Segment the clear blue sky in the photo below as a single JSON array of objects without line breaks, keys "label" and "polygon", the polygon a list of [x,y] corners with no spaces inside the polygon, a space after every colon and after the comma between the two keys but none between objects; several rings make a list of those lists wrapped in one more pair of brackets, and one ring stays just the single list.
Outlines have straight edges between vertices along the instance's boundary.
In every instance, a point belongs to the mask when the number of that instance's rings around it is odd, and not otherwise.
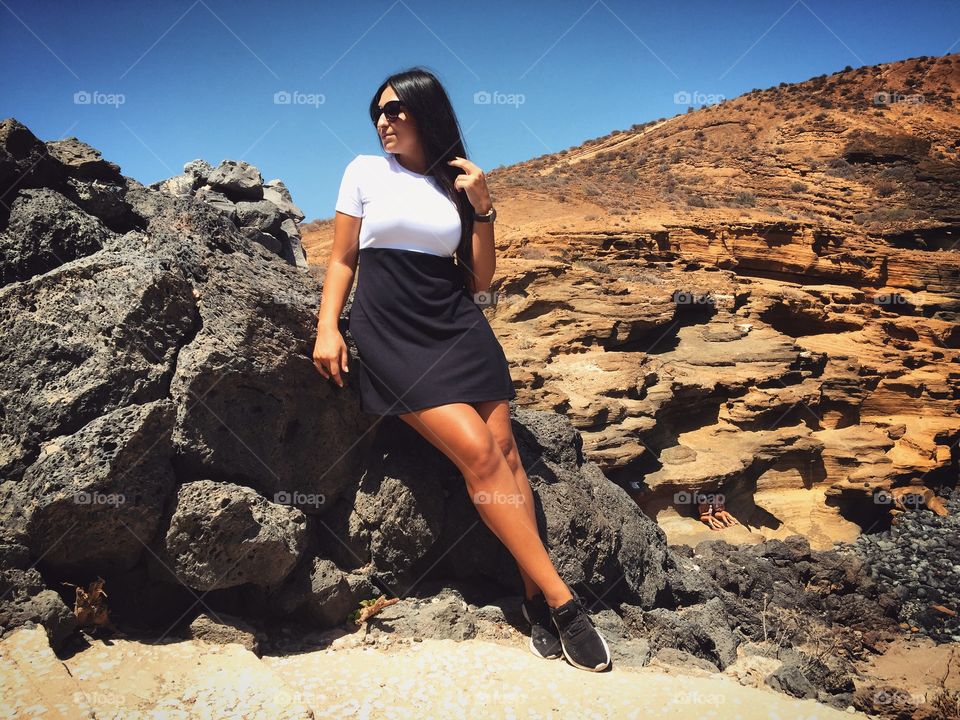
[{"label": "clear blue sky", "polygon": [[[0,0],[0,117],[14,116],[46,141],[76,134],[145,185],[180,172],[184,163],[200,156],[215,165],[225,158],[243,159],[259,167],[265,179],[283,178],[309,219],[331,216],[343,167],[357,154],[382,152],[365,110],[372,92],[388,74],[419,63],[438,75],[452,97],[471,159],[486,170],[569,147],[617,129],[686,111],[674,98],[679,91],[727,96],[842,69],[960,50],[960,3],[950,0],[909,3],[886,0],[807,0],[656,2],[617,0],[483,1],[381,0],[358,2],[249,2],[242,0],[100,1]],[[296,103],[275,104],[276,92],[298,93]],[[474,102],[475,92],[502,93],[490,104]]]}]

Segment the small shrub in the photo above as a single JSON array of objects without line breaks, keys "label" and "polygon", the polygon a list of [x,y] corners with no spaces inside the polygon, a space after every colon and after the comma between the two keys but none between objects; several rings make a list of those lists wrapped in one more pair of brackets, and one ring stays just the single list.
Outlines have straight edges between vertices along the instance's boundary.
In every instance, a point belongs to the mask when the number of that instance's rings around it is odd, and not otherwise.
[{"label": "small shrub", "polygon": [[883,197],[887,197],[893,194],[897,189],[897,185],[893,182],[886,180],[881,180],[876,185],[875,189],[878,196]]},{"label": "small shrub", "polygon": [[855,173],[853,166],[848,163],[845,159],[837,157],[839,158],[834,158],[829,161],[829,167],[826,172],[826,174],[834,177],[847,178],[852,177]]}]

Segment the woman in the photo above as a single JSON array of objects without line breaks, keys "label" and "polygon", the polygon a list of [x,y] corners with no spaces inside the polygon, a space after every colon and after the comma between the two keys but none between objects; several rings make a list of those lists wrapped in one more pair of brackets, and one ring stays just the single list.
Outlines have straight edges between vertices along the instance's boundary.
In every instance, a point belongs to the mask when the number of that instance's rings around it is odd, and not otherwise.
[{"label": "woman", "polygon": [[464,476],[471,497],[482,519],[516,558],[525,589],[522,611],[531,626],[530,650],[542,658],[565,656],[575,667],[596,672],[610,666],[610,651],[577,597],[558,575],[538,534],[532,492],[512,434],[508,401],[516,396],[503,350],[473,297],[489,290],[495,267],[493,207],[483,171],[466,157],[459,126],[446,92],[435,76],[420,67],[387,77],[370,102],[370,116],[387,155],[358,155],[345,168],[336,204],[333,247],[325,279],[313,359],[320,373],[343,387],[341,371],[349,372],[347,347],[337,324],[352,285],[358,261],[362,268],[348,322],[362,364],[358,380],[363,411],[379,415],[397,415],[452,460]]}]

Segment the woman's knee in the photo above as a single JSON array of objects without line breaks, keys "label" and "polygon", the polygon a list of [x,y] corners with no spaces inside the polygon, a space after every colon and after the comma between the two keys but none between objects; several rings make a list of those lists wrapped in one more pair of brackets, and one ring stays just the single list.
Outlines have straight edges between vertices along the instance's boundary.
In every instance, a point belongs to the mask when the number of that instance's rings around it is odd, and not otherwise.
[{"label": "woman's knee", "polygon": [[470,441],[465,449],[462,470],[468,483],[482,483],[495,476],[505,458],[499,445],[489,432]]},{"label": "woman's knee", "polygon": [[401,415],[403,420],[415,428],[454,463],[471,483],[481,482],[495,475],[506,456],[498,439],[472,407],[466,404],[452,404]]},{"label": "woman's knee", "polygon": [[512,437],[498,443],[500,448],[510,470],[513,474],[517,474],[521,467],[521,461],[517,447]]}]

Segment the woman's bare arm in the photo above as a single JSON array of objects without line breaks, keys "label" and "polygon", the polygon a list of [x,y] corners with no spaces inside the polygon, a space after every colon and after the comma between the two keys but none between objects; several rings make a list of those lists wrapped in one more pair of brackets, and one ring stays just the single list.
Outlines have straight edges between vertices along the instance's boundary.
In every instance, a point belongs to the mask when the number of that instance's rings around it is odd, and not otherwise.
[{"label": "woman's bare arm", "polygon": [[[486,222],[474,222],[472,264],[473,270],[472,285],[471,289],[473,293],[486,292],[489,288],[495,273],[496,265],[494,227],[494,223]],[[489,211],[489,206],[485,211]]]},{"label": "woman's bare arm", "polygon": [[362,218],[336,211],[334,221],[334,238],[323,284],[322,298],[318,315],[317,336],[313,357],[316,366],[325,378],[333,377],[339,386],[343,386],[340,369],[348,370],[347,364],[348,352],[339,330],[339,319],[354,281],[358,260],[360,230]]},{"label": "woman's bare arm", "polygon": [[[489,288],[496,269],[495,244],[493,223],[483,222],[473,222],[472,249],[470,260],[473,275],[466,280],[471,293],[486,292]],[[454,178],[456,190],[465,192],[467,197],[475,212],[481,214],[486,214],[493,206],[483,170],[470,160],[457,156],[447,161],[449,165],[453,165],[465,171]]]}]

